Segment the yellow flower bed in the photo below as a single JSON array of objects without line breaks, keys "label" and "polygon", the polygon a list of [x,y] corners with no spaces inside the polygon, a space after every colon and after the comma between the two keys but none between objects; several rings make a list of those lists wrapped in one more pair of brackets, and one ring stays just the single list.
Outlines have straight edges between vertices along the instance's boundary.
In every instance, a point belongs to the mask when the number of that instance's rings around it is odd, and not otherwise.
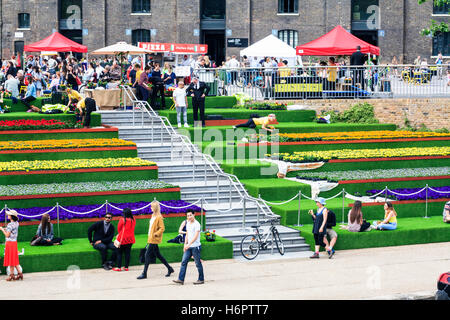
[{"label": "yellow flower bed", "polygon": [[268,155],[272,157],[277,157],[285,161],[292,162],[319,161],[327,161],[333,159],[350,159],[373,158],[411,157],[414,156],[446,156],[450,155],[450,147],[415,147],[411,148],[380,149],[361,149],[357,150],[349,149],[321,151],[299,152],[294,152],[293,154],[285,153],[280,153]]},{"label": "yellow flower bed", "polygon": [[23,161],[16,161],[0,162],[0,171],[23,171],[48,170],[61,170],[74,169],[97,168],[122,167],[147,166],[152,166],[156,163],[147,160],[143,160],[139,158],[105,158],[103,159],[75,159],[57,160],[53,161],[49,160]]},{"label": "yellow flower bed", "polygon": [[306,139],[319,138],[322,140],[352,140],[379,139],[383,139],[410,138],[418,138],[441,137],[450,137],[450,133],[423,132],[403,131],[357,131],[353,132],[327,132],[305,133],[280,133],[279,136],[284,138],[297,139]]},{"label": "yellow flower bed", "polygon": [[46,149],[73,148],[106,147],[132,146],[136,146],[135,142],[126,141],[121,139],[114,138],[110,139],[75,139],[53,140],[41,140],[19,141],[0,141],[0,150],[31,150]]}]

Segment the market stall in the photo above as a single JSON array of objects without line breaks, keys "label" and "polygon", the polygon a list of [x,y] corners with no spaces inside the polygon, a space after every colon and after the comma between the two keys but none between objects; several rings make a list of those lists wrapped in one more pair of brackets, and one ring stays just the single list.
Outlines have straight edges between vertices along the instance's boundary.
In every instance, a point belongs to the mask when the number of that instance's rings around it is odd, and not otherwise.
[{"label": "market stall", "polygon": [[70,52],[87,53],[89,49],[85,46],[71,40],[65,37],[58,32],[54,32],[53,34],[40,41],[24,46],[24,52],[41,52],[45,51],[49,52]]}]

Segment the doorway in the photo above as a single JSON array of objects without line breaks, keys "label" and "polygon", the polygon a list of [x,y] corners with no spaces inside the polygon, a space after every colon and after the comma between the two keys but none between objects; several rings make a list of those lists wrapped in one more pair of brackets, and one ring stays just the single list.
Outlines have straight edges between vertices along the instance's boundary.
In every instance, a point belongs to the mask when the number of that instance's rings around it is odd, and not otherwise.
[{"label": "doorway", "polygon": [[378,30],[363,30],[365,31],[359,30],[352,30],[352,34],[362,40],[368,43],[373,45],[378,46]]},{"label": "doorway", "polygon": [[208,54],[211,58],[211,59],[215,61],[217,66],[221,65],[222,61],[225,61],[225,30],[202,30],[202,43],[207,44],[208,46]]}]

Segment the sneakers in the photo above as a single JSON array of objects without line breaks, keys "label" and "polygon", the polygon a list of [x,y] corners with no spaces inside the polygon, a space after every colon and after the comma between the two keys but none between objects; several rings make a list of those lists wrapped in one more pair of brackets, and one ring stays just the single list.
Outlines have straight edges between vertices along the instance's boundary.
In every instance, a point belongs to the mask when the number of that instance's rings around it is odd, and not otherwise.
[{"label": "sneakers", "polygon": [[196,285],[204,284],[204,281],[200,280],[195,281],[193,284]]},{"label": "sneakers", "polygon": [[185,128],[188,128],[189,126],[186,122],[184,125]]},{"label": "sneakers", "polygon": [[118,272],[122,271],[122,269],[117,267],[112,268],[113,271],[120,271]]},{"label": "sneakers", "polygon": [[309,257],[312,259],[318,259],[319,258],[319,254],[317,252],[315,253],[311,256]]},{"label": "sneakers", "polygon": [[106,263],[102,265],[103,269],[107,271],[111,270],[113,268],[108,264]]},{"label": "sneakers", "polygon": [[178,123],[178,128],[181,128],[181,123]]},{"label": "sneakers", "polygon": [[333,248],[329,254],[329,259],[331,259],[335,253],[335,251]]},{"label": "sneakers", "polygon": [[127,268],[123,268],[123,271],[129,271],[129,269]]},{"label": "sneakers", "polygon": [[173,280],[174,283],[182,285],[184,284],[184,281],[182,281],[178,279],[177,280]]}]

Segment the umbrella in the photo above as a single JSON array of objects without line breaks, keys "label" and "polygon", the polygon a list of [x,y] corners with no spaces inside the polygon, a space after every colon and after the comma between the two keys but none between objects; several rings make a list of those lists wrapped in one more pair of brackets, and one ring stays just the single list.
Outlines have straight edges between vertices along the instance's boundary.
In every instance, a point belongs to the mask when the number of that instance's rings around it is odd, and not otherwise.
[{"label": "umbrella", "polygon": [[151,51],[141,48],[128,44],[125,42],[119,42],[115,44],[110,46],[93,51],[91,54],[96,55],[114,55],[118,54],[123,53],[138,55],[147,53],[151,53]]}]

